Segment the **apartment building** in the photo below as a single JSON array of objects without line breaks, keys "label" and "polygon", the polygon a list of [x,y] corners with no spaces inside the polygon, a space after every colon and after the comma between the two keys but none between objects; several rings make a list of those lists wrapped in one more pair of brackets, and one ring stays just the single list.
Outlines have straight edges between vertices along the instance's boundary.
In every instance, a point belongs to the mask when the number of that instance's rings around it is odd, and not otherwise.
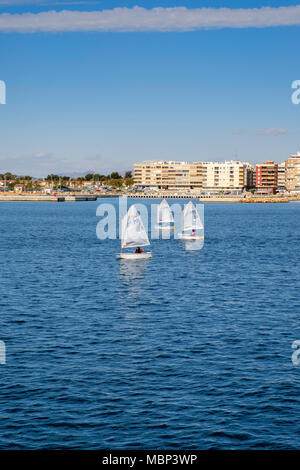
[{"label": "apartment building", "polygon": [[286,189],[286,163],[285,161],[283,162],[278,164],[278,175],[277,190],[281,191],[285,191]]},{"label": "apartment building", "polygon": [[183,189],[196,189],[217,192],[228,190],[234,192],[241,192],[246,188],[251,188],[253,184],[253,166],[246,162],[233,161],[221,162],[196,162],[190,163],[186,162],[164,161],[153,161],[149,162],[136,163],[134,166],[134,176],[135,186],[139,186],[156,189],[172,189],[176,190]]},{"label": "apartment building", "polygon": [[231,161],[227,161],[223,162],[203,162],[203,189],[205,190],[214,192],[227,191],[238,193],[242,192],[245,189],[250,189],[253,185],[253,167],[249,162]]},{"label": "apartment building", "polygon": [[202,186],[202,163],[194,163],[170,161],[151,161],[134,164],[134,182],[136,187],[140,186],[155,189],[200,189]]},{"label": "apartment building", "polygon": [[278,164],[273,161],[268,161],[268,162],[256,165],[256,186],[257,192],[266,193],[275,193],[278,185]]},{"label": "apartment building", "polygon": [[300,190],[300,151],[296,154],[292,155],[287,159],[285,163],[286,169],[286,188],[288,191],[295,192],[299,192]]}]

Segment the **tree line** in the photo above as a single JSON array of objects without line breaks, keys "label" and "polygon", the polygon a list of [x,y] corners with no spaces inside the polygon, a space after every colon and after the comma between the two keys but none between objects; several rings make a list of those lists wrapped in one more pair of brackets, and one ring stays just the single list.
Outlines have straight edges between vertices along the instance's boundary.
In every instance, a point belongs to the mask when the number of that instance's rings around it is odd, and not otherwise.
[{"label": "tree line", "polygon": [[[132,171],[126,171],[124,177],[115,171],[108,175],[93,173],[87,173],[85,176],[73,178],[69,176],[63,176],[55,174],[49,174],[44,180],[52,183],[54,187],[72,185],[72,186],[76,185],[80,186],[83,182],[88,182],[92,185],[98,183],[102,183],[108,186],[116,187],[129,186],[133,185]],[[38,185],[37,179],[30,176],[18,176],[8,172],[0,174],[0,181],[5,181],[8,187],[12,187],[16,184],[22,183],[26,187],[30,188],[39,186]]]},{"label": "tree line", "polygon": [[46,177],[45,180],[51,182],[56,185],[58,184],[66,186],[70,183],[80,185],[84,182],[88,182],[92,185],[100,182],[108,186],[116,187],[129,186],[133,185],[134,180],[133,179],[131,170],[126,172],[123,178],[118,172],[112,172],[111,174],[107,175],[95,173],[89,173],[84,176],[75,178],[71,178],[70,176],[62,176],[54,174],[51,174]]}]

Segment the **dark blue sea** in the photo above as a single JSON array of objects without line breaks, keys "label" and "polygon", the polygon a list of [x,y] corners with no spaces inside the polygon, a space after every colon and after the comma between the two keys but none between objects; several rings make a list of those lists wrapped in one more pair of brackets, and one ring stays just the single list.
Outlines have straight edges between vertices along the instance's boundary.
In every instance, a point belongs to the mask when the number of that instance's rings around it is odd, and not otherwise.
[{"label": "dark blue sea", "polygon": [[[292,342],[300,339],[300,204],[205,204],[205,245],[201,251],[186,251],[180,240],[153,240],[152,247],[153,259],[143,262],[120,262],[114,257],[119,250],[119,240],[100,241],[96,236],[98,202],[34,203],[0,202],[0,307],[0,339],[6,343],[6,364],[0,365],[0,449],[295,449],[300,447],[300,367],[292,363]],[[142,200],[148,206],[154,201]]]}]

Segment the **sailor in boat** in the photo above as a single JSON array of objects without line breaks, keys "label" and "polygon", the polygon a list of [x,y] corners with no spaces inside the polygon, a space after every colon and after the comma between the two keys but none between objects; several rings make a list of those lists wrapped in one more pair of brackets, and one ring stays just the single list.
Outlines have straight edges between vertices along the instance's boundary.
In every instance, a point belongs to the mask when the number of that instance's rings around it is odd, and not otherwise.
[{"label": "sailor in boat", "polygon": [[[122,219],[121,229],[121,252],[117,256],[118,259],[145,259],[153,257],[150,251],[143,252],[142,247],[151,245],[140,215],[133,204],[129,209],[127,213]],[[128,248],[133,248],[136,250],[134,252],[130,253],[123,252],[122,250]]]},{"label": "sailor in boat", "polygon": [[192,229],[191,234],[191,236],[195,236],[195,231],[196,230]]}]

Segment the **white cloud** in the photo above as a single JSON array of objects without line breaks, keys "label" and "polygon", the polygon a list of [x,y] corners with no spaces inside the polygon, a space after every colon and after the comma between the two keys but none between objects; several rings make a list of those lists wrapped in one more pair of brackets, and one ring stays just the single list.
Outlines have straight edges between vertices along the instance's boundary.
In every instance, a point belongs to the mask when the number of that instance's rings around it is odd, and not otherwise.
[{"label": "white cloud", "polygon": [[244,129],[239,129],[235,131],[234,134],[235,135],[243,135],[247,133],[248,132]]},{"label": "white cloud", "polygon": [[35,153],[34,157],[39,158],[48,158],[52,156],[52,155],[53,154],[44,152],[40,152],[36,154]]},{"label": "white cloud", "polygon": [[274,136],[285,135],[287,134],[287,130],[283,128],[267,128],[269,129],[260,130],[256,131],[256,135],[265,136]]},{"label": "white cloud", "polygon": [[151,31],[163,32],[180,31],[192,31],[201,29],[244,28],[253,27],[257,28],[283,26],[300,25],[300,5],[284,7],[267,7],[248,9],[210,8],[190,9],[183,7],[145,9],[137,6],[132,8],[118,8],[107,10],[87,12],[83,11],[51,11],[36,13],[10,14],[4,13],[0,15],[0,32],[18,32],[23,33],[30,32],[91,31],[105,32],[110,31],[122,32]]}]

